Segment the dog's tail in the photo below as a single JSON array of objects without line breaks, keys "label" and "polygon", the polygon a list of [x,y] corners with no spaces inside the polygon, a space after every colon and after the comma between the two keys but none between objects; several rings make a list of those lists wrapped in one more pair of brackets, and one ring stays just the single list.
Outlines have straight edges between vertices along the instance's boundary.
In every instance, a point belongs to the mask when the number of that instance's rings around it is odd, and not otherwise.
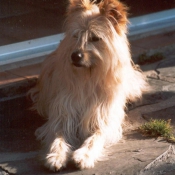
[{"label": "dog's tail", "polygon": [[129,72],[127,69],[127,76],[125,77],[126,82],[124,82],[124,86],[123,86],[125,89],[127,100],[127,101],[131,101],[132,102],[136,101],[142,97],[142,95],[148,91],[149,91],[150,88],[147,82],[147,80],[145,76],[139,67],[140,66],[138,66],[133,63],[132,66],[133,67]]}]

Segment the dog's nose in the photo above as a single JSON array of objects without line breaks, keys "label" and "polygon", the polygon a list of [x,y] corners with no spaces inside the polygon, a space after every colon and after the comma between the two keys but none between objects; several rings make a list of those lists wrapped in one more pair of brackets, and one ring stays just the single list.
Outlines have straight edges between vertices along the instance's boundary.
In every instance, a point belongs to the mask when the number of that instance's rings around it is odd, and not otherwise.
[{"label": "dog's nose", "polygon": [[71,56],[72,61],[74,65],[78,67],[82,66],[81,63],[82,59],[84,58],[84,54],[82,52],[78,51],[74,52],[73,52]]}]

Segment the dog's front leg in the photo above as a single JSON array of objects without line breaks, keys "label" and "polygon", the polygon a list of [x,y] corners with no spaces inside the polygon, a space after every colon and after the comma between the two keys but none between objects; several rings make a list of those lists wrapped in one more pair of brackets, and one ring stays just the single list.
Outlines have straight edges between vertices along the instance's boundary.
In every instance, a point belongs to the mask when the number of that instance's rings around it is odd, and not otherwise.
[{"label": "dog's front leg", "polygon": [[49,169],[53,171],[57,171],[61,169],[62,167],[66,167],[66,164],[71,153],[71,150],[69,146],[65,141],[63,138],[56,138],[53,142],[49,147],[49,151],[47,155],[46,156],[45,166],[49,168]]},{"label": "dog's front leg", "polygon": [[98,160],[99,160],[100,156],[102,155],[102,151],[104,146],[104,140],[105,142],[103,135],[102,136],[101,132],[97,132],[95,133],[84,141],[83,145],[73,153],[73,157],[72,157],[77,166],[81,169],[90,168],[94,167],[94,163]]}]

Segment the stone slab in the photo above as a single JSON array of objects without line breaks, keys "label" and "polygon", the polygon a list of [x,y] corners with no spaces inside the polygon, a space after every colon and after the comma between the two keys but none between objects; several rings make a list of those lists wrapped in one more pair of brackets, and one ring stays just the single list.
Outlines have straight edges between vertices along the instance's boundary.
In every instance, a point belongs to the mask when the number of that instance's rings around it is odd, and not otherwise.
[{"label": "stone slab", "polygon": [[167,151],[166,151],[158,157],[152,162],[149,164],[142,170],[141,171],[139,175],[146,175],[155,174],[159,174],[174,173],[171,171],[175,171],[175,153],[174,146],[170,145]]},{"label": "stone slab", "polygon": [[[150,163],[156,159],[157,157],[168,149],[169,145],[168,143],[157,140],[150,138],[146,138],[137,133],[133,132],[125,135],[123,141],[110,148],[106,160],[96,163],[96,166],[92,169],[88,169],[80,171],[73,164],[69,164],[66,169],[61,170],[60,175],[64,174],[77,175],[106,175],[110,174],[115,175],[122,175],[120,174],[129,175],[136,175]],[[5,171],[9,173],[12,173],[20,175],[25,174],[38,174],[49,175],[53,173],[44,168],[44,167],[36,157],[32,158],[26,157],[26,159],[20,160],[19,159],[10,161],[10,160],[0,163],[0,167]],[[54,173],[57,174],[59,173]]]}]

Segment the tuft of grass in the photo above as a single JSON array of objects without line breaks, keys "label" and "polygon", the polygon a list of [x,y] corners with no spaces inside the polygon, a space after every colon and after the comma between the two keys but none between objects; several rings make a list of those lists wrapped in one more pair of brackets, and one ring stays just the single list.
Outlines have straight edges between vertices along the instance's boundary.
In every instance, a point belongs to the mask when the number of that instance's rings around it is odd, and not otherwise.
[{"label": "tuft of grass", "polygon": [[161,119],[157,120],[159,119],[151,119],[150,121],[142,125],[138,128],[140,132],[144,135],[154,137],[162,137],[169,142],[171,142],[175,143],[175,138],[173,134],[173,129],[171,125],[171,121],[170,119],[166,121]]},{"label": "tuft of grass", "polygon": [[161,60],[165,58],[162,53],[158,52],[152,55],[147,55],[147,53],[144,53],[138,56],[138,64],[141,65],[153,63]]}]

